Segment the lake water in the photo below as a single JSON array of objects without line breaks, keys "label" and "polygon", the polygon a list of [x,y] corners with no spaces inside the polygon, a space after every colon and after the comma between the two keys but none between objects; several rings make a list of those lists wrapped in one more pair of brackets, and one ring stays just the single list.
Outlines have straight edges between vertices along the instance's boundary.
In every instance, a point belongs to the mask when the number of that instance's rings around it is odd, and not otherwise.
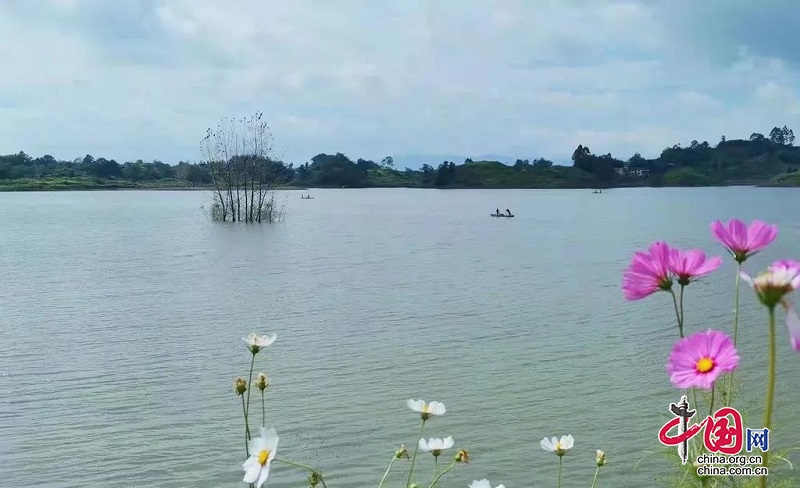
[{"label": "lake water", "polygon": [[[210,196],[203,192],[122,192],[0,193],[0,485],[12,487],[240,487],[244,454],[240,399],[233,392],[233,378],[246,375],[250,356],[240,338],[251,330],[276,332],[279,340],[258,358],[256,370],[269,372],[268,422],[280,432],[279,456],[321,467],[331,488],[376,486],[396,446],[415,444],[420,419],[404,405],[409,397],[443,401],[449,412],[427,424],[426,437],[454,435],[456,446],[470,450],[472,462],[458,467],[442,486],[461,487],[484,477],[508,487],[555,486],[556,458],[538,447],[541,437],[573,433],[576,446],[565,459],[565,487],[590,486],[596,449],[605,449],[610,463],[601,471],[599,487],[645,487],[670,466],[657,456],[630,470],[649,451],[658,451],[657,431],[667,419],[668,404],[679,399],[663,368],[677,333],[667,294],[659,294],[641,302],[625,303],[620,292],[621,275],[633,251],[657,239],[723,254],[707,229],[711,219],[760,218],[782,226],[775,245],[746,264],[753,272],[774,258],[800,258],[800,190],[747,188],[608,190],[599,195],[583,190],[311,190],[314,200],[300,200],[300,192],[286,192],[286,222],[268,227],[209,223],[199,208]],[[687,331],[731,327],[734,267],[728,258],[720,272],[687,288]],[[778,429],[771,447],[800,445],[800,357],[791,351],[784,326],[779,326]],[[767,315],[745,289],[740,334],[741,376],[750,382],[747,399],[763,395]],[[301,474],[274,464],[270,487],[302,486]],[[417,478],[427,486],[433,467],[430,457],[420,457]],[[489,218],[496,207],[513,209],[514,219]],[[398,463],[393,487],[402,484],[408,463]]]}]

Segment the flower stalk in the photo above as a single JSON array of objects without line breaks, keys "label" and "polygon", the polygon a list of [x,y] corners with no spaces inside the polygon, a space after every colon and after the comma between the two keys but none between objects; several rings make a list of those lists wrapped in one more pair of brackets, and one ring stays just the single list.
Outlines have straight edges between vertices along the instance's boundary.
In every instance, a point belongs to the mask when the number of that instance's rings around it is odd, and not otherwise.
[{"label": "flower stalk", "polygon": [[394,463],[398,459],[397,456],[393,455],[388,467],[385,472],[378,486],[378,488],[382,488],[382,487],[392,468]]},{"label": "flower stalk", "polygon": [[325,481],[321,473],[317,470],[309,466],[296,462],[280,458],[275,458],[274,461],[302,469],[307,471],[313,475],[315,475],[320,482],[324,488],[327,488]]},{"label": "flower stalk", "polygon": [[[670,289],[669,292],[671,294],[673,301],[674,309],[679,329],[679,334],[681,338],[684,338],[682,313],[679,310],[677,297],[672,289]],[[681,304],[682,302],[682,292],[681,294]],[[682,304],[681,307],[682,309]]]},{"label": "flower stalk", "polygon": [[561,488],[562,467],[563,465],[563,456],[558,456],[559,461],[558,474],[557,484],[557,488]]},{"label": "flower stalk", "polygon": [[262,427],[266,426],[265,425],[265,397],[263,389],[261,392],[262,408]]},{"label": "flower stalk", "polygon": [[[776,345],[775,306],[768,307],[769,317],[768,346],[768,368],[767,389],[765,401],[764,421],[763,422],[764,427],[769,430],[771,426],[772,413],[775,389],[776,371]],[[764,451],[762,454],[762,466],[766,467],[768,465],[769,451]],[[760,482],[760,487],[765,488],[767,482],[766,477],[761,477]]]},{"label": "flower stalk", "polygon": [[240,395],[242,399],[242,406],[245,425],[245,438],[246,454],[248,458],[250,456],[249,451],[249,447],[248,443],[250,438],[248,421],[247,412],[245,406],[245,402],[244,395]]},{"label": "flower stalk", "polygon": [[[416,459],[419,451],[419,443],[417,442],[412,458],[408,476],[407,481],[405,486],[407,487],[410,485],[415,464]],[[422,420],[421,427],[419,432],[418,439],[422,437],[426,420],[423,416]]]},{"label": "flower stalk", "polygon": [[449,466],[435,477],[429,486],[429,488],[434,488],[440,479],[446,474],[454,468],[454,467],[457,463],[458,462],[454,460]]},{"label": "flower stalk", "polygon": [[[733,338],[733,344],[735,348],[737,343],[738,331],[740,300],[741,276],[742,270],[742,262],[737,261],[737,267],[734,302],[734,315]],[[733,404],[733,392],[735,381],[735,373],[731,371],[729,378],[727,392],[723,391],[723,402],[726,406]]]},{"label": "flower stalk", "polygon": [[[252,386],[252,379],[254,364],[256,353],[251,351],[252,356],[249,374],[248,381],[248,386]],[[250,392],[251,388],[248,388],[247,393],[246,405],[245,414],[245,420],[246,426],[248,425],[248,419],[250,403]],[[249,440],[251,437],[250,431],[248,426],[247,428],[247,439]]]},{"label": "flower stalk", "polygon": [[737,344],[738,330],[739,314],[740,302],[740,298],[741,276],[742,266],[741,262],[737,262],[737,268],[735,289],[734,306],[734,319],[733,342],[734,346],[738,345]]},{"label": "flower stalk", "polygon": [[596,468],[596,471],[594,475],[593,480],[591,487],[591,488],[595,488],[600,468],[599,464]]}]

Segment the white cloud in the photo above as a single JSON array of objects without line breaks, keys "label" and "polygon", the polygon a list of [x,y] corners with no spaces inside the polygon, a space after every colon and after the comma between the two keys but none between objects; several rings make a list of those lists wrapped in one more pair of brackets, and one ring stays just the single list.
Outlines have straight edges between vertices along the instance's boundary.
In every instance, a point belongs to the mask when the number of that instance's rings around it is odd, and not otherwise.
[{"label": "white cloud", "polygon": [[[378,158],[391,153],[506,153],[513,157],[546,157],[564,161],[580,142],[598,153],[657,155],[663,147],[693,139],[716,142],[721,134],[739,138],[780,125],[800,122],[795,66],[787,59],[762,53],[748,43],[725,38],[726,46],[737,46],[729,63],[708,62],[713,48],[706,43],[675,42],[691,37],[663,15],[666,3],[604,0],[511,0],[493,3],[459,0],[438,2],[298,1],[134,0],[123,5],[93,0],[43,0],[27,3],[13,0],[0,6],[0,57],[5,61],[0,80],[0,152],[24,151],[70,158],[90,152],[120,159],[197,159],[199,138],[222,117],[264,111],[288,160],[299,164],[320,151],[342,151],[354,157]],[[726,10],[715,13],[723,23]]]}]

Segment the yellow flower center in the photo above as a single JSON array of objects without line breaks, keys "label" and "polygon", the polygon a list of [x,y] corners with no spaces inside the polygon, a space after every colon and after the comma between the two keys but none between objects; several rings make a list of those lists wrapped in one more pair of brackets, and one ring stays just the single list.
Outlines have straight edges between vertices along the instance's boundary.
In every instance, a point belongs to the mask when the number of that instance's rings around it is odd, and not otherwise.
[{"label": "yellow flower center", "polygon": [[422,409],[422,413],[429,413],[430,409],[430,405],[424,404]]},{"label": "yellow flower center", "polygon": [[696,368],[698,372],[702,373],[706,373],[712,370],[714,366],[714,362],[711,358],[703,357],[696,363]]},{"label": "yellow flower center", "polygon": [[265,449],[266,450],[263,450],[259,453],[258,458],[259,463],[263,466],[266,464],[270,454],[270,451]]}]

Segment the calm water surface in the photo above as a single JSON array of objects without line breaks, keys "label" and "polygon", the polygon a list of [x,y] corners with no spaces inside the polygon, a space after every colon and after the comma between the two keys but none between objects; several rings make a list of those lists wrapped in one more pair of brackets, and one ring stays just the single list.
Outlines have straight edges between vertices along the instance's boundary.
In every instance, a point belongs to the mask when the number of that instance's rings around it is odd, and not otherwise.
[{"label": "calm water surface", "polygon": [[[268,420],[281,434],[279,455],[320,466],[332,487],[376,486],[396,446],[414,444],[419,419],[404,406],[409,397],[445,402],[448,414],[429,423],[428,435],[455,437],[456,446],[470,449],[472,463],[459,467],[443,486],[460,487],[483,477],[510,487],[553,486],[557,462],[538,447],[541,437],[573,433],[576,447],[565,460],[565,487],[590,485],[595,449],[605,449],[611,463],[602,471],[600,487],[650,486],[667,465],[657,457],[630,468],[648,452],[660,450],[656,435],[676,397],[663,366],[677,332],[667,295],[625,304],[620,293],[621,274],[634,250],[659,239],[721,253],[708,232],[708,222],[718,218],[760,218],[781,224],[780,237],[767,253],[747,263],[753,271],[777,256],[800,258],[800,191],[789,189],[723,188],[609,190],[598,196],[588,191],[311,190],[315,200],[301,200],[298,192],[285,193],[287,220],[275,226],[220,225],[208,222],[198,207],[209,201],[204,192],[0,193],[0,485],[12,487],[239,487],[244,452],[240,404],[232,389],[234,378],[247,372],[250,357],[240,338],[251,330],[274,331],[280,339],[256,363],[272,377],[267,404]],[[734,269],[728,259],[720,272],[688,288],[687,329],[730,328]],[[797,405],[800,400],[800,357],[791,353],[783,327],[779,329],[778,430],[772,445],[799,445]],[[745,396],[756,399],[764,384],[765,314],[744,293],[742,376],[755,385]],[[276,465],[269,486],[302,486],[301,474]],[[434,466],[426,456],[418,463],[420,481],[428,480]],[[495,207],[514,211],[515,219],[488,218]]]}]

